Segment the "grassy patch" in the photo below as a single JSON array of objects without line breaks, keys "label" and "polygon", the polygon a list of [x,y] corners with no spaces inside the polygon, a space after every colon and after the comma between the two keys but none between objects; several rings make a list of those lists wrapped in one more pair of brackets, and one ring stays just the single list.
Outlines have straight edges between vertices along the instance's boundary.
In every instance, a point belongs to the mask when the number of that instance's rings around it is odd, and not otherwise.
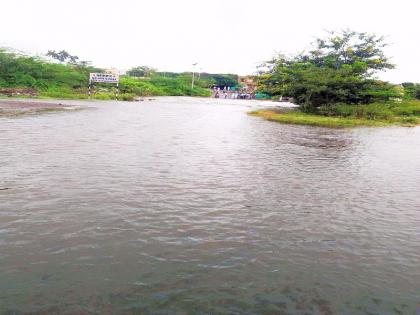
[{"label": "grassy patch", "polygon": [[350,105],[340,104],[333,108],[320,108],[320,114],[310,114],[295,110],[283,112],[279,112],[272,110],[258,110],[248,113],[251,115],[261,117],[267,120],[288,124],[292,124],[316,126],[335,128],[339,128],[365,126],[387,126],[391,125],[404,126],[415,126],[420,124],[420,101],[413,100],[401,103],[385,103],[383,104],[377,103],[366,105]]},{"label": "grassy patch", "polygon": [[253,116],[258,116],[270,121],[273,121],[286,124],[293,124],[315,126],[327,127],[334,128],[340,128],[362,126],[383,126],[387,123],[376,121],[362,119],[331,117],[322,116],[318,115],[308,114],[297,111],[288,112],[284,113],[279,113],[274,111],[266,110],[259,110],[248,113]]},{"label": "grassy patch", "polygon": [[364,105],[359,105],[339,104],[327,106],[321,106],[318,111],[319,114],[326,116],[349,117],[359,118],[373,120],[391,120],[396,117],[420,117],[420,100],[405,100],[400,102],[393,102],[375,103]]}]

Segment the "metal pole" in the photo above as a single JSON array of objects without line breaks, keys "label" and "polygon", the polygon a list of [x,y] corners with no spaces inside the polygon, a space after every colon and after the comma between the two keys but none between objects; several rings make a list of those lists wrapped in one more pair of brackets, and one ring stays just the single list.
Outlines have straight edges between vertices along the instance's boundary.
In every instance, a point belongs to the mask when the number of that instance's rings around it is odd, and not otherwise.
[{"label": "metal pole", "polygon": [[91,83],[89,80],[88,91],[88,97],[90,101],[91,98]]},{"label": "metal pole", "polygon": [[116,101],[118,101],[119,89],[119,84],[117,81],[117,87],[115,95]]},{"label": "metal pole", "polygon": [[192,79],[191,85],[191,89],[195,88],[194,87],[194,78],[195,72],[194,74],[195,70],[195,67],[198,63],[197,62],[193,64]]}]

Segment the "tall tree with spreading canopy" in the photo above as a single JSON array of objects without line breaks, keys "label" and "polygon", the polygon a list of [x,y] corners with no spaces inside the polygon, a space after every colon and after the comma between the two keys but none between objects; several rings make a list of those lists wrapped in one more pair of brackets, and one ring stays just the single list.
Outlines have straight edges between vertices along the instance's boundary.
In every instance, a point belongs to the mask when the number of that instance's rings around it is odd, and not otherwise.
[{"label": "tall tree with spreading canopy", "polygon": [[264,64],[265,70],[260,72],[259,81],[259,89],[271,95],[284,95],[293,97],[297,104],[302,105],[303,109],[312,110],[321,105],[327,105],[339,103],[358,104],[368,103],[377,99],[385,99],[395,95],[392,85],[374,79],[374,74],[378,71],[395,68],[383,51],[387,45],[382,37],[376,35],[345,30],[338,33],[334,32],[329,32],[327,37],[317,39],[313,49],[290,58],[280,55]]}]

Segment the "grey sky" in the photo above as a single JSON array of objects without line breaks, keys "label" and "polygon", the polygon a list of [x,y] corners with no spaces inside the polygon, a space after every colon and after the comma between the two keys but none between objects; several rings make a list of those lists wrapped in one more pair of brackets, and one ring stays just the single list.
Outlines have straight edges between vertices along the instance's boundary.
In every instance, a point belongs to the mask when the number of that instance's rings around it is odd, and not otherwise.
[{"label": "grey sky", "polygon": [[32,53],[44,53],[49,49],[65,49],[98,66],[124,69],[138,65],[149,65],[165,71],[190,71],[192,62],[198,62],[202,71],[247,74],[253,73],[260,62],[268,59],[277,52],[289,54],[301,51],[312,41],[326,30],[347,28],[386,35],[391,45],[386,51],[398,68],[383,74],[379,77],[394,82],[412,81],[420,82],[420,28],[418,20],[420,1],[410,0],[391,1],[363,0],[342,1],[336,0],[293,1],[265,0],[254,1],[246,0],[153,0],[149,1],[131,0],[76,0],[68,1],[46,0],[1,0],[0,37],[0,46],[12,47]]}]

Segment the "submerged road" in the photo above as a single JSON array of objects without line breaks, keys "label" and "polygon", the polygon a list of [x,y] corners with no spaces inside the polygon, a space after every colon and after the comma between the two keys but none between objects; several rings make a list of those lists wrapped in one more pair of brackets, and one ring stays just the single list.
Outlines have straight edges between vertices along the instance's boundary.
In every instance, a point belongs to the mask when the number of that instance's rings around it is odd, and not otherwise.
[{"label": "submerged road", "polygon": [[135,313],[178,314],[414,314],[419,303],[420,221],[420,128],[362,128],[341,130],[277,124],[246,115],[247,111],[271,104],[258,101],[162,97],[153,101],[133,103],[69,101],[65,104],[87,106],[87,110],[0,119],[0,314],[130,314]]}]

